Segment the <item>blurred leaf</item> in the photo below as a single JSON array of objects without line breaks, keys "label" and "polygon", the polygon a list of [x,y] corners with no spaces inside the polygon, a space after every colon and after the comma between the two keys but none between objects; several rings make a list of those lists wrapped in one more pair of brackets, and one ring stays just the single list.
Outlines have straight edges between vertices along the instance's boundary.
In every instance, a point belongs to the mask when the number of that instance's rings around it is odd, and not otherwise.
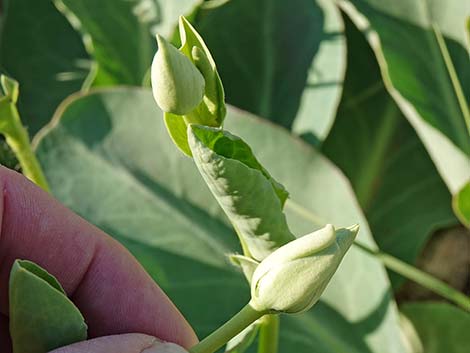
[{"label": "blurred leaf", "polygon": [[31,135],[35,134],[39,129],[49,121],[59,103],[66,97],[74,92],[79,91],[89,71],[89,61],[81,39],[69,23],[55,7],[51,0],[9,0],[4,2],[3,27],[0,40],[0,70],[19,81],[22,92],[18,106],[23,121],[28,127]]},{"label": "blurred leaf", "polygon": [[[175,302],[202,337],[220,325],[240,309],[249,298],[249,289],[241,273],[228,264],[225,254],[241,250],[235,234],[198,172],[194,162],[177,151],[166,131],[161,113],[157,109],[150,92],[134,89],[120,89],[91,94],[69,100],[55,120],[55,125],[40,141],[38,153],[57,198],[84,217],[112,235],[126,245]],[[405,352],[400,337],[397,314],[384,269],[380,262],[355,248],[349,252],[321,301],[313,310],[303,315],[283,318],[280,351],[302,353],[313,352],[333,353]],[[227,117],[227,128],[243,138],[249,143],[259,160],[291,193],[292,201],[285,202],[289,225],[295,234],[304,234],[328,222],[341,226],[357,222],[361,224],[360,241],[374,246],[367,226],[347,181],[330,162],[306,145],[293,139],[283,130],[261,121],[244,112],[231,108]]]},{"label": "blurred leaf", "polygon": [[349,0],[341,2],[344,9],[356,24],[366,33],[378,59],[388,89],[400,108],[416,131],[431,156],[438,170],[452,194],[456,194],[470,179],[470,114],[468,108],[468,97],[470,97],[470,68],[468,52],[466,48],[465,20],[470,12],[470,3],[466,0],[426,0],[422,1],[406,0],[383,1],[371,0]]},{"label": "blurred leaf", "polygon": [[10,319],[10,331],[14,353],[46,353],[54,349],[85,340],[87,336],[87,326],[81,313],[67,297],[61,286],[53,276],[37,265],[31,262],[16,260],[11,270],[9,294],[10,307],[9,311]]},{"label": "blurred leaf", "polygon": [[462,223],[468,228],[470,228],[470,181],[454,196],[453,201],[453,206],[456,214],[459,218]]},{"label": "blurred leaf", "polygon": [[427,303],[407,303],[401,307],[402,313],[413,323],[422,343],[424,353],[467,353],[470,346],[470,337],[467,330],[470,326],[470,313],[464,311],[452,305],[445,303],[429,302]]},{"label": "blurred leaf", "polygon": [[157,31],[162,34],[169,36],[179,16],[187,11],[192,7],[196,0],[102,0],[98,1],[92,0],[59,0],[73,15],[69,16],[72,22],[76,22],[81,32],[86,36],[88,43],[88,49],[97,64],[93,86],[109,86],[122,84],[135,85],[141,85],[150,67],[151,61],[156,51],[156,41],[152,32]]},{"label": "blurred leaf", "polygon": [[224,86],[228,102],[301,133],[310,133],[322,139],[326,136],[333,121],[341,90],[345,64],[345,45],[343,35],[343,25],[339,12],[333,3],[327,0],[296,0],[288,2],[277,0],[236,0],[216,8],[199,11],[194,22],[215,58]]},{"label": "blurred leaf", "polygon": [[[348,65],[342,97],[335,123],[322,148],[323,152],[336,163],[349,178],[361,206],[365,212],[375,239],[382,250],[410,263],[414,263],[429,236],[436,230],[458,222],[452,212],[451,205],[451,196],[417,135],[386,90],[381,78],[380,71],[372,50],[363,36],[349,19],[345,16],[346,32],[348,44]],[[390,276],[395,288],[402,282],[404,278],[390,271]]]}]

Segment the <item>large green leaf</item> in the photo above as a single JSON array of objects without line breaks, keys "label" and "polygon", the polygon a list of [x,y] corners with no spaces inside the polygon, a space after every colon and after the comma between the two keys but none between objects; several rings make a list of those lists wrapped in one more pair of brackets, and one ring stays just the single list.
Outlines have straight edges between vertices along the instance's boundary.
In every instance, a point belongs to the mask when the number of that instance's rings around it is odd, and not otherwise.
[{"label": "large green leaf", "polygon": [[321,139],[325,137],[333,121],[341,90],[345,61],[345,48],[341,16],[332,2],[327,0],[296,0],[288,2],[280,0],[236,0],[214,9],[202,10],[196,17],[195,23],[215,58],[225,87],[227,101],[232,104],[287,127],[293,127],[297,133],[311,133]]},{"label": "large green leaf", "polygon": [[[379,68],[374,55],[366,40],[349,19],[345,18],[348,47],[348,67],[343,90],[343,94],[335,124],[322,147],[323,152],[338,165],[350,180],[359,202],[367,217],[375,239],[382,250],[408,262],[413,263],[430,235],[437,229],[457,223],[451,208],[451,197],[428,154],[415,132],[386,90],[381,78]],[[391,272],[391,279],[395,286],[402,282],[403,278]]]},{"label": "large green leaf", "polygon": [[[225,254],[241,251],[235,234],[201,177],[193,161],[177,151],[166,132],[161,112],[157,110],[150,92],[134,89],[121,89],[72,98],[63,106],[50,131],[44,133],[38,148],[38,153],[56,197],[88,220],[111,234],[128,247],[177,304],[202,338],[238,311],[249,300],[249,290],[244,277],[229,264]],[[347,255],[320,303],[311,311],[303,315],[282,318],[281,351],[302,353],[319,352],[341,353],[404,352],[399,330],[397,314],[384,268],[377,260],[354,248]],[[308,146],[292,138],[283,130],[262,122],[244,112],[231,108],[227,117],[227,129],[244,138],[267,170],[291,192],[292,201],[285,202],[289,227],[298,235],[304,234],[327,222],[342,226],[358,222],[362,225],[359,240],[374,247],[368,228],[347,181],[331,163]]]},{"label": "large green leaf", "polygon": [[465,22],[470,12],[470,3],[466,0],[425,0],[421,1],[407,0],[382,1],[376,0],[348,0],[341,3],[348,14],[359,27],[366,33],[378,59],[387,87],[395,100],[419,136],[452,194],[456,194],[470,179],[470,115],[468,107],[470,94],[470,64],[466,43]]},{"label": "large green leaf", "polygon": [[151,61],[156,50],[156,41],[151,32],[157,31],[170,37],[171,29],[176,25],[178,17],[191,9],[197,0],[172,1],[166,0],[83,0],[79,1],[71,0],[60,0],[73,15],[72,22],[78,19],[80,31],[86,36],[88,43],[88,48],[96,63],[96,69],[93,86],[108,86],[120,84],[141,85],[150,67]]},{"label": "large green leaf", "polygon": [[23,121],[29,128],[31,134],[35,133],[50,120],[56,108],[63,99],[72,93],[80,90],[83,83],[89,72],[90,63],[81,39],[69,23],[55,7],[51,0],[9,0],[5,2],[3,24],[0,41],[0,70],[19,81],[22,91],[18,106]]},{"label": "large green leaf", "polygon": [[87,326],[82,315],[76,307],[67,297],[61,286],[54,277],[37,265],[28,261],[16,260],[11,271],[9,293],[10,332],[12,340],[13,349],[14,353],[46,353],[54,349],[87,339]]},{"label": "large green leaf", "polygon": [[429,302],[427,303],[409,303],[402,306],[401,310],[406,317],[411,321],[415,328],[420,339],[422,347],[422,351],[416,353],[467,353],[470,346],[470,337],[467,332],[470,326],[470,313],[464,311],[452,305],[445,303]]}]

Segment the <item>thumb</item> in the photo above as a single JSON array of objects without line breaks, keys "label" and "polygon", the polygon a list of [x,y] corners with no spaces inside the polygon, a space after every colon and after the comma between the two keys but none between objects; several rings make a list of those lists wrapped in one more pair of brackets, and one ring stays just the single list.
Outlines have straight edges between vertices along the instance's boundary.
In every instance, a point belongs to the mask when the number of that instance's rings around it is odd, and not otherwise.
[{"label": "thumb", "polygon": [[154,337],[142,334],[123,334],[121,335],[107,336],[81,342],[55,350],[49,353],[107,353],[111,352],[122,353],[187,353],[187,351],[181,347],[173,343],[162,342]]}]

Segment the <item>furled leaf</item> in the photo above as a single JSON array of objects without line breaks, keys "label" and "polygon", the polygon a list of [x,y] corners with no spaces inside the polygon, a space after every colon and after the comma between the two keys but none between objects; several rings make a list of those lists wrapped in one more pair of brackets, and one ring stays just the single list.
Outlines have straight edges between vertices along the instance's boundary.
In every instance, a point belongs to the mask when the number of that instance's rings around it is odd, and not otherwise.
[{"label": "furled leaf", "polygon": [[257,261],[261,261],[272,252],[295,238],[288,228],[285,216],[282,211],[283,206],[287,196],[285,189],[271,177],[255,158],[250,148],[243,140],[223,130],[197,125],[188,125],[188,139],[194,160],[202,176],[216,199],[231,221],[239,236],[246,252]]},{"label": "furled leaf", "polygon": [[[323,152],[337,164],[350,180],[359,202],[367,217],[375,239],[382,250],[410,263],[414,263],[429,236],[437,229],[458,223],[451,209],[451,196],[419,138],[386,90],[381,78],[380,70],[372,50],[364,37],[346,16],[345,20],[348,45],[348,67],[344,85],[343,94],[335,124],[322,147]],[[402,282],[404,278],[390,271],[390,276],[395,288]]]},{"label": "furled leaf", "polygon": [[[240,251],[238,240],[222,211],[202,179],[192,160],[176,152],[163,124],[162,113],[157,110],[150,92],[133,89],[120,89],[95,93],[70,100],[53,127],[39,142],[38,154],[56,197],[75,211],[122,242],[138,259],[182,311],[201,337],[206,336],[238,311],[249,300],[249,289],[243,275],[227,263],[225,254]],[[280,352],[312,353],[401,353],[405,352],[400,336],[397,314],[384,268],[374,257],[367,256],[357,248],[353,248],[347,255],[320,302],[310,312],[297,316],[282,318],[282,333],[280,339]],[[240,136],[250,144],[258,159],[292,194],[286,205],[289,225],[295,234],[304,234],[328,222],[341,226],[361,221],[360,241],[374,247],[367,224],[358,206],[348,182],[330,162],[305,144],[292,138],[283,130],[261,121],[244,112],[230,108],[226,128]]]},{"label": "furled leaf", "polygon": [[343,8],[355,23],[366,33],[378,59],[388,89],[424,144],[451,193],[455,195],[470,179],[470,117],[468,97],[470,96],[470,68],[464,24],[470,10],[467,0],[425,0],[421,1],[407,0],[381,1],[369,0],[350,0],[341,2]]},{"label": "furled leaf", "polygon": [[159,33],[170,37],[172,27],[176,25],[178,17],[191,9],[197,0],[102,0],[98,1],[90,0],[75,1],[71,0],[60,0],[73,15],[72,18],[78,19],[80,31],[85,35],[90,44],[88,48],[97,65],[93,86],[106,86],[122,84],[141,85],[150,67],[151,61],[156,50],[154,34]]},{"label": "furled leaf", "polygon": [[18,353],[46,353],[54,349],[87,339],[87,326],[81,313],[67,297],[61,286],[53,276],[37,265],[31,262],[23,260],[17,260],[13,265],[10,276],[9,298],[10,306],[10,333],[12,340],[13,352]]},{"label": "furled leaf", "polygon": [[333,121],[341,90],[345,64],[345,45],[342,20],[338,10],[332,2],[327,0],[312,1],[308,0],[296,0],[287,2],[280,0],[239,0],[227,2],[224,6],[199,11],[195,19],[196,28],[200,31],[216,60],[229,103],[271,120],[286,127],[293,127],[297,133],[312,133],[321,140],[326,136]]},{"label": "furled leaf", "polygon": [[470,337],[467,330],[470,326],[470,313],[464,311],[452,305],[446,303],[430,302],[426,303],[408,303],[402,306],[401,310],[412,323],[417,332],[421,342],[424,353],[466,353],[470,345]]},{"label": "furled leaf", "polygon": [[65,17],[57,10],[52,1],[48,0],[9,0],[4,2],[3,25],[0,41],[0,67],[1,71],[18,80],[21,86],[22,93],[19,99],[18,107],[23,121],[29,128],[30,134],[34,134],[49,121],[56,108],[63,99],[74,92],[79,91],[89,72],[90,64],[80,36],[76,33]]}]

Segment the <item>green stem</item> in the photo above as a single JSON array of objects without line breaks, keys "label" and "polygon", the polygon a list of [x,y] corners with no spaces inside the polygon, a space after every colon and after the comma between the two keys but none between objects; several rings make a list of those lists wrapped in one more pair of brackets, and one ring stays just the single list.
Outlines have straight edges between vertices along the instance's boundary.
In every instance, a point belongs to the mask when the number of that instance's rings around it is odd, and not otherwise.
[{"label": "green stem", "polygon": [[380,259],[387,268],[405,277],[453,302],[457,305],[470,312],[470,298],[438,279],[392,256],[377,250],[373,250],[357,241],[354,244],[362,250]]},{"label": "green stem", "polygon": [[278,315],[267,315],[262,319],[262,323],[260,325],[258,351],[258,353],[277,353],[278,351],[279,332],[280,324],[280,320]]},{"label": "green stem", "polygon": [[8,126],[5,130],[5,136],[7,144],[9,145],[15,154],[21,166],[23,174],[29,179],[46,191],[51,192],[43,172],[32,148],[27,130],[26,130],[22,124],[16,107],[14,104],[10,104],[10,110],[9,108],[10,117]]},{"label": "green stem", "polygon": [[188,351],[191,353],[212,353],[216,351],[251,324],[263,316],[266,313],[257,311],[248,303],[244,308],[223,325]]}]

